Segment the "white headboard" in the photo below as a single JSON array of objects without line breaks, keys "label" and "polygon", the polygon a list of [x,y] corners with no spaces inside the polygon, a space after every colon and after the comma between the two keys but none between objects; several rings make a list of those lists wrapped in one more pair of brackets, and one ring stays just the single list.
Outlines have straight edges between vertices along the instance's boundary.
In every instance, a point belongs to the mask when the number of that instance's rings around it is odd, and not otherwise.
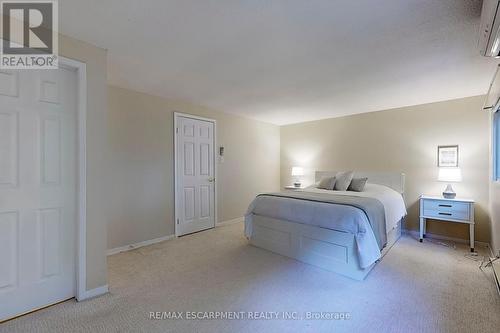
[{"label": "white headboard", "polygon": [[[405,174],[396,172],[366,172],[356,171],[354,175],[355,178],[368,178],[368,183],[383,185],[389,187],[402,194],[404,194],[405,188]],[[335,176],[337,172],[333,171],[315,171],[315,180],[316,182],[320,181],[322,177],[331,177]]]}]

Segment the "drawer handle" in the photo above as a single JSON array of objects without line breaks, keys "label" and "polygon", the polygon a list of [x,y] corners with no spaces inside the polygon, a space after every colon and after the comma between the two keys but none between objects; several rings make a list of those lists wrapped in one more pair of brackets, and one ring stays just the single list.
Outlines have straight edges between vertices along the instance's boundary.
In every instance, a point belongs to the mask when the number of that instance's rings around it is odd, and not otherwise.
[{"label": "drawer handle", "polygon": [[450,216],[453,214],[449,213],[445,213],[439,212],[439,215],[443,215]]},{"label": "drawer handle", "polygon": [[440,204],[439,207],[446,207],[451,208],[452,206],[453,205]]}]

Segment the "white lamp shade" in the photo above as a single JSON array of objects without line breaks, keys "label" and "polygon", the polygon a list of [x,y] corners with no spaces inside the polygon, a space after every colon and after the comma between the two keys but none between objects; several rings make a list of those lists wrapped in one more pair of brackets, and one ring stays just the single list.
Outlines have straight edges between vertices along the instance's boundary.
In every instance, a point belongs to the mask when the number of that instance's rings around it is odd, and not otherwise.
[{"label": "white lamp shade", "polygon": [[438,181],[449,182],[461,182],[462,180],[462,176],[461,169],[459,168],[440,168],[439,171],[438,177]]},{"label": "white lamp shade", "polygon": [[302,176],[304,175],[304,171],[302,167],[292,167],[292,176]]}]

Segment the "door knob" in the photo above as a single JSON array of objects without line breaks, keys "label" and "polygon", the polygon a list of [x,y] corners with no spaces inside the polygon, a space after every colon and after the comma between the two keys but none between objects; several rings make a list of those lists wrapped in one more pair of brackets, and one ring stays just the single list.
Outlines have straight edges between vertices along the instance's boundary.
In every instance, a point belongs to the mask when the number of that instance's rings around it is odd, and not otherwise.
[{"label": "door knob", "polygon": [[210,182],[214,182],[215,180],[215,178],[213,177],[211,177],[207,180]]}]

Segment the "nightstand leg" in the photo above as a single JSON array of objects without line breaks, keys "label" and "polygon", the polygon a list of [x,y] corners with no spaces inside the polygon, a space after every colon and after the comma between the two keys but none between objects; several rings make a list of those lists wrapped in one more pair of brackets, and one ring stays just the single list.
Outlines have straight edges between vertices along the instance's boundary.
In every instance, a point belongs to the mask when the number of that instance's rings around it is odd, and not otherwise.
[{"label": "nightstand leg", "polygon": [[470,230],[470,244],[471,252],[474,252],[474,224],[470,224],[469,226]]},{"label": "nightstand leg", "polygon": [[424,218],[420,218],[420,242],[423,242],[424,230],[425,219]]}]

